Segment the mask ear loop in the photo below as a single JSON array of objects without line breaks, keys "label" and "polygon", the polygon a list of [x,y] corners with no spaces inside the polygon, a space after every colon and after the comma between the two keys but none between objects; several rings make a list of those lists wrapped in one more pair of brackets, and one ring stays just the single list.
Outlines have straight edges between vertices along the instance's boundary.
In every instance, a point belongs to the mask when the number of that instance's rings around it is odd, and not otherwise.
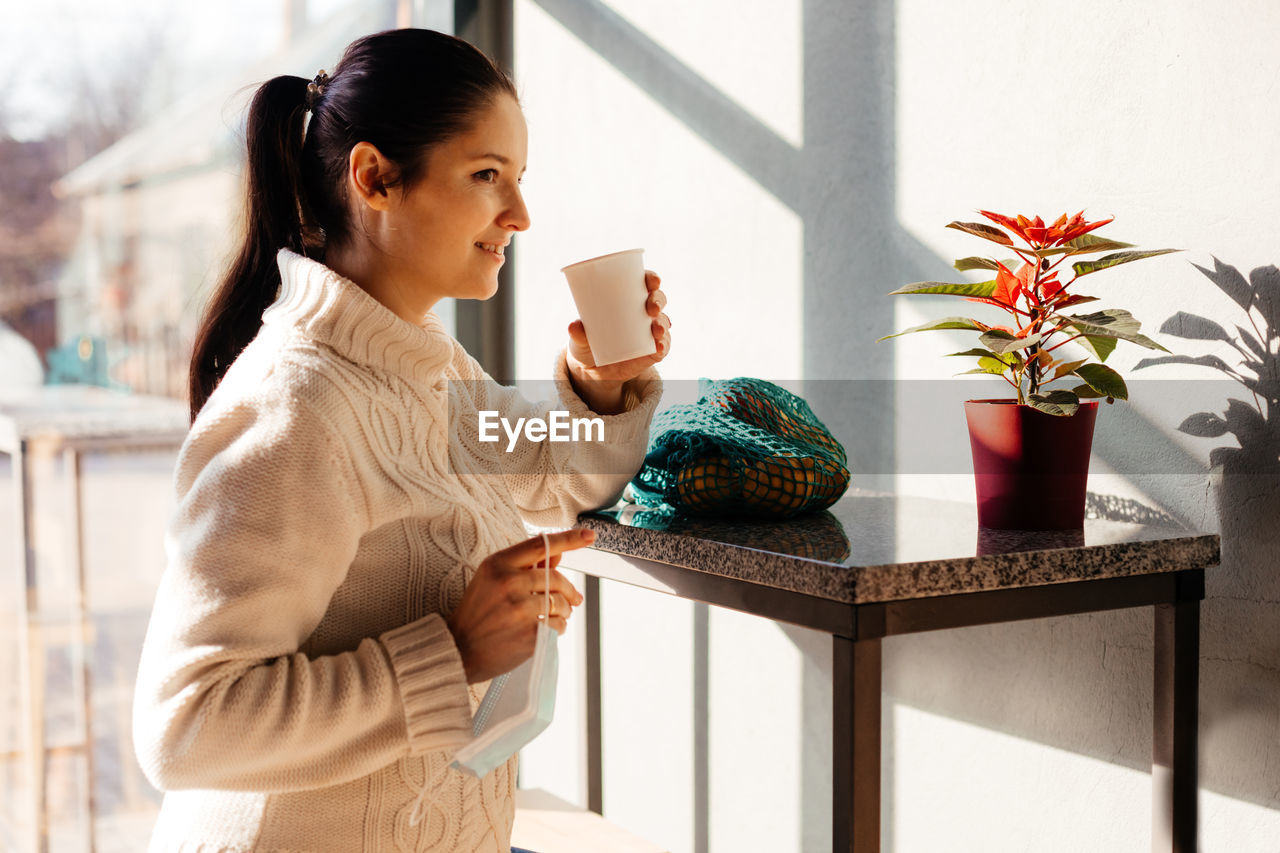
[{"label": "mask ear loop", "polygon": [[540,533],[544,546],[544,581],[545,585],[544,598],[544,605],[543,624],[549,624],[551,587],[550,578],[550,567],[551,555],[548,535],[544,532]]},{"label": "mask ear loop", "polygon": [[[427,795],[433,791],[448,770],[450,765],[446,763],[424,786],[415,800],[413,809],[409,818],[409,827],[415,827],[427,817]],[[543,624],[549,624],[550,612],[550,568],[551,554],[548,534],[540,533],[544,546],[544,581],[545,582]],[[423,833],[428,827],[424,823]]]}]

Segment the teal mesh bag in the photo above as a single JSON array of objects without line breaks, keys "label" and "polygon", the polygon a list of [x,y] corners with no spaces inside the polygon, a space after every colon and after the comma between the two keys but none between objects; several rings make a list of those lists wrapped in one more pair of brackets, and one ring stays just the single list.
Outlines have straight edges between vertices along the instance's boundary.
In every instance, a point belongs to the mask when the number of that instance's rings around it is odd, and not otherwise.
[{"label": "teal mesh bag", "polygon": [[695,515],[785,518],[832,505],[846,490],[850,482],[845,451],[801,397],[771,383],[753,377],[714,381],[700,379],[698,402],[671,407],[654,417],[645,463],[630,485],[637,502],[650,506],[668,505]]}]

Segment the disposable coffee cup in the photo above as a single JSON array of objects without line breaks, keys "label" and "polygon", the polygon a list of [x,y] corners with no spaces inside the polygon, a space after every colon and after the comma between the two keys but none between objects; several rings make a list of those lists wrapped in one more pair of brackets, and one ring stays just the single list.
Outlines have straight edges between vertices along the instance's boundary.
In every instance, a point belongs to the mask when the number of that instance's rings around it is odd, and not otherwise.
[{"label": "disposable coffee cup", "polygon": [[597,367],[657,353],[656,342],[651,331],[652,319],[644,309],[648,294],[644,278],[643,249],[637,248],[609,254],[578,262],[562,268],[584,327]]}]

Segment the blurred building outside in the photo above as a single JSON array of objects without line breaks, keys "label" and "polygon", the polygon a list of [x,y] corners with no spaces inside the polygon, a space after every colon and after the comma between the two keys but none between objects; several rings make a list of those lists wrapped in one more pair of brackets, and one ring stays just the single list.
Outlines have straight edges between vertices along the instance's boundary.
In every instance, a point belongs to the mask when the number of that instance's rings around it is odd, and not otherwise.
[{"label": "blurred building outside", "polygon": [[[0,395],[66,383],[104,386],[131,393],[185,398],[188,360],[199,314],[240,231],[245,112],[256,85],[278,74],[306,75],[335,65],[344,47],[360,35],[411,23],[447,30],[452,20],[452,0],[379,0],[368,2],[281,0],[282,38],[277,49],[248,63],[229,63],[142,122],[140,103],[118,110],[98,104],[117,119],[76,124],[33,140],[12,139],[0,104]],[[133,681],[154,592],[164,565],[163,534],[170,507],[173,452],[90,455],[84,465],[84,543],[90,617],[83,646],[72,628],[76,586],[68,571],[71,537],[65,490],[66,462],[56,457],[33,457],[33,508],[45,690],[46,780],[50,851],[131,851],[145,848],[161,795],[144,779],[133,755],[130,727]],[[0,851],[24,851],[32,821],[17,689],[0,703]],[[20,542],[11,459],[0,454],[0,542]],[[77,745],[84,725],[77,669],[86,658],[92,672],[93,781]],[[0,594],[0,621],[16,625],[22,572],[3,572],[12,593]],[[0,676],[7,685],[22,679],[14,636],[0,640]],[[85,808],[91,794],[95,805],[92,836]],[[11,566],[18,551],[10,546],[0,565]],[[128,87],[117,82],[97,95]]]},{"label": "blurred building outside", "polygon": [[185,95],[157,117],[66,174],[54,184],[54,193],[75,211],[80,228],[57,281],[56,326],[63,341],[88,337],[100,341],[107,351],[109,380],[137,393],[184,397],[190,351],[203,304],[239,237],[245,114],[256,84],[276,75],[332,65],[352,36],[393,26],[402,2],[351,3],[314,25],[298,26],[305,17],[305,3],[285,3],[285,14],[294,22],[280,51],[260,62],[211,77],[204,86]]}]

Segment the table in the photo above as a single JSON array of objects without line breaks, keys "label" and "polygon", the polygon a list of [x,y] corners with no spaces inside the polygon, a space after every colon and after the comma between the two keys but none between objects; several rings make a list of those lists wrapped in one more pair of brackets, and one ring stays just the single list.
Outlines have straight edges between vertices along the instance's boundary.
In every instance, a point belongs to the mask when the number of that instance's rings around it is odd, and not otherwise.
[{"label": "table", "polygon": [[833,642],[833,850],[866,853],[880,850],[881,640],[892,635],[1149,605],[1154,608],[1153,851],[1194,851],[1197,837],[1197,768],[1199,605],[1204,596],[1204,570],[1219,561],[1219,538],[1170,527],[1088,519],[1083,530],[1047,532],[988,531],[978,528],[973,504],[851,491],[829,510],[787,521],[764,523],[692,520],[630,506],[579,516],[578,523],[597,532],[593,548],[566,555],[564,566],[587,574],[587,806],[598,813],[603,806],[600,703],[599,579],[611,580],[826,632]]},{"label": "table", "polygon": [[[83,647],[89,614],[85,583],[81,488],[82,455],[90,452],[177,448],[187,434],[188,408],[178,400],[125,394],[93,386],[47,386],[0,396],[0,452],[11,456],[19,517],[18,560],[26,601],[18,607],[19,665],[27,673],[20,686],[30,804],[31,829],[26,847],[44,853],[49,849],[48,811],[45,781],[45,765],[48,752],[44,728],[44,639],[39,610],[39,598],[32,491],[32,453],[62,452],[67,483],[73,569],[77,580],[80,641]],[[87,766],[85,813],[89,822],[89,850],[94,847],[94,815],[89,656],[86,651],[81,660],[80,672],[84,730],[81,746]]]}]

